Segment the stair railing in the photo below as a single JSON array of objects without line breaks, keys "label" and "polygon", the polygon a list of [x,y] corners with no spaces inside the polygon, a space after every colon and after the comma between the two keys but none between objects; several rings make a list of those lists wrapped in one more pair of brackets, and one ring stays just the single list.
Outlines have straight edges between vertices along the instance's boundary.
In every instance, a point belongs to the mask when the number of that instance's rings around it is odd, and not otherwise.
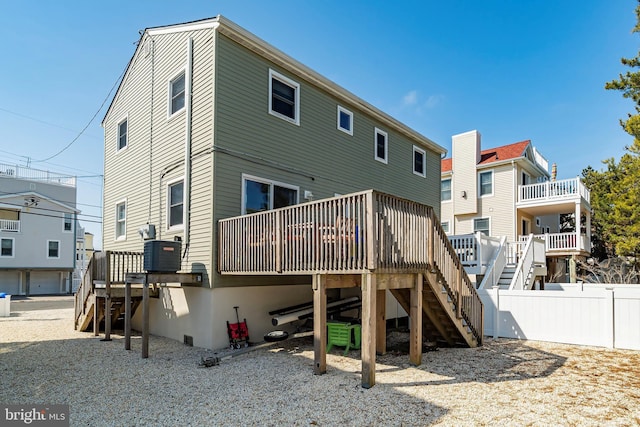
[{"label": "stair railing", "polygon": [[503,271],[507,263],[507,251],[508,245],[506,236],[500,237],[500,243],[492,258],[489,262],[489,265],[481,282],[478,287],[478,289],[487,289],[496,286]]}]

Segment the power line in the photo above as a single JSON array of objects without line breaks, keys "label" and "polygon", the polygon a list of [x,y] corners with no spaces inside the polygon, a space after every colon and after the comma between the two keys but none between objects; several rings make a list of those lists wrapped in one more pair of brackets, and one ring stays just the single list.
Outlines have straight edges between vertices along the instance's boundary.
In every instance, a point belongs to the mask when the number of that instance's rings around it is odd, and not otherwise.
[{"label": "power line", "polygon": [[65,151],[74,143],[75,143],[90,125],[100,112],[110,97],[112,92],[116,87],[126,72],[126,67],[125,69],[116,80],[105,98],[99,108],[92,117],[86,125],[74,139],[62,149],[53,155],[44,159],[40,160],[33,160],[34,163],[38,163],[45,162],[56,157],[61,154]]},{"label": "power line", "polygon": [[[51,198],[47,196],[44,196],[48,199],[52,201],[69,205],[74,205],[72,204],[78,205],[96,208],[100,208],[101,210],[102,206],[100,205],[95,205],[73,202],[75,201],[68,201]],[[20,197],[25,195],[25,193],[12,193],[0,191],[0,195],[14,195]],[[5,204],[18,206],[22,206],[6,202],[2,202]]]},{"label": "power line", "polygon": [[[54,127],[55,127],[75,133],[77,132],[77,130],[69,128],[49,122],[33,117],[20,113],[1,107],[0,106],[0,111],[3,111],[7,113],[34,121]],[[101,139],[93,135],[87,135],[94,138]]]},{"label": "power line", "polygon": [[[22,215],[31,215],[47,217],[59,219],[63,218],[60,216],[49,214],[39,213],[33,212],[21,212]],[[91,223],[102,224],[102,221],[99,221],[87,219],[76,218],[77,221],[79,221]]]},{"label": "power line", "polygon": [[[66,213],[64,211],[56,209],[52,209],[35,206],[26,206],[27,207],[31,209],[35,209],[43,211],[62,213]],[[102,219],[102,216],[86,214],[81,213],[77,213],[77,216],[83,216]],[[1,204],[5,205],[18,207],[22,208],[25,207],[24,205],[13,203],[8,203],[4,202]],[[24,213],[28,213],[30,212],[22,211],[20,212]],[[51,216],[59,218],[59,216],[49,215]],[[44,215],[46,214],[42,214],[40,215]]]}]

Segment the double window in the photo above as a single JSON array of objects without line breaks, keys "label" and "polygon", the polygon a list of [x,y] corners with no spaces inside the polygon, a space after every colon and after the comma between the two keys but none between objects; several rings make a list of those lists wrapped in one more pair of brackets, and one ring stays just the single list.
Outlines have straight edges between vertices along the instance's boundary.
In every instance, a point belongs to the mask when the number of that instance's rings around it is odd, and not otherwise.
[{"label": "double window", "polygon": [[167,198],[168,202],[168,224],[169,228],[182,226],[184,222],[184,181],[182,180],[168,184],[168,194]]},{"label": "double window", "polygon": [[353,113],[343,107],[339,106],[337,108],[337,128],[342,131],[350,135],[353,135]]},{"label": "double window", "polygon": [[426,151],[413,145],[413,173],[422,177],[426,177]]},{"label": "double window", "polygon": [[126,201],[123,201],[116,204],[116,217],[115,232],[115,236],[117,240],[122,240],[126,239]]},{"label": "double window", "polygon": [[445,179],[441,181],[441,201],[450,201],[452,196],[451,185],[452,180],[449,178],[450,179]]},{"label": "double window", "polygon": [[493,171],[483,172],[479,173],[479,177],[478,181],[479,187],[479,194],[482,198],[482,196],[488,196],[493,195]]},{"label": "double window", "polygon": [[0,241],[0,257],[14,257],[14,239],[12,238],[1,238]]},{"label": "double window", "polygon": [[298,203],[299,195],[299,188],[295,186],[255,177],[243,175],[243,187],[242,214],[247,214],[294,205]]},{"label": "double window", "polygon": [[184,109],[185,105],[185,101],[186,97],[185,92],[186,85],[185,84],[185,72],[181,71],[177,76],[170,80],[169,85],[169,115],[170,117]]},{"label": "double window", "polygon": [[376,127],[374,131],[374,150],[375,159],[383,163],[388,164],[388,134]]},{"label": "double window", "polygon": [[269,113],[295,124],[300,125],[299,111],[300,109],[300,85],[296,82],[270,69],[269,72]]},{"label": "double window", "polygon": [[47,258],[59,258],[60,256],[60,241],[54,240],[48,240],[47,243]]}]

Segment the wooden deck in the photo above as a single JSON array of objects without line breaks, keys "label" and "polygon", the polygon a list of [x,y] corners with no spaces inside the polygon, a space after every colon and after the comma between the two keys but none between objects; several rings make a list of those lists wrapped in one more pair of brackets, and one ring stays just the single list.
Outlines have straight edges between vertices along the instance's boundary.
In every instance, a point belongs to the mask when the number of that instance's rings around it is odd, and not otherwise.
[{"label": "wooden deck", "polygon": [[360,287],[362,294],[362,384],[365,388],[375,385],[375,353],[385,353],[385,330],[384,313],[386,290],[390,290],[409,314],[411,327],[410,362],[420,364],[423,334],[451,345],[477,346],[482,344],[483,318],[483,305],[431,207],[375,191],[371,190],[357,193],[219,221],[218,271],[224,275],[263,275],[308,274],[313,277],[314,302],[315,374],[326,372],[326,289]]}]

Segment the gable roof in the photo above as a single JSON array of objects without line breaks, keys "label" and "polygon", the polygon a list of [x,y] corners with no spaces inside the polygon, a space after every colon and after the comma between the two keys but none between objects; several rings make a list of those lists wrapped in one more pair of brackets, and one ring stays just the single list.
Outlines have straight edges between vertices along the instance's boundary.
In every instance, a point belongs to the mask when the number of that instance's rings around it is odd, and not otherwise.
[{"label": "gable roof", "polygon": [[[481,151],[481,158],[478,165],[484,165],[500,161],[504,161],[523,157],[527,148],[531,143],[530,139],[523,141],[498,147],[484,150]],[[441,172],[443,173],[452,171],[452,158],[441,159]]]},{"label": "gable roof", "polygon": [[138,51],[143,48],[143,40],[146,35],[152,36],[204,29],[213,29],[264,58],[295,73],[309,82],[337,98],[358,107],[385,125],[441,155],[446,154],[447,150],[443,147],[384,112],[375,107],[332,81],[299,62],[275,47],[221,15],[215,17],[172,25],[146,28],[141,34],[137,47],[128,64],[126,69],[102,121],[103,127],[133,64]]},{"label": "gable roof", "polygon": [[[0,203],[5,203],[12,208],[18,209],[23,207],[22,201],[17,199],[25,199],[27,197],[33,197],[33,198],[45,200],[65,210],[77,213],[81,212],[80,210],[60,201],[51,198],[36,192],[31,191],[27,192],[13,193],[9,194],[0,196]],[[15,198],[18,203],[9,203],[10,199],[11,200]]]}]

